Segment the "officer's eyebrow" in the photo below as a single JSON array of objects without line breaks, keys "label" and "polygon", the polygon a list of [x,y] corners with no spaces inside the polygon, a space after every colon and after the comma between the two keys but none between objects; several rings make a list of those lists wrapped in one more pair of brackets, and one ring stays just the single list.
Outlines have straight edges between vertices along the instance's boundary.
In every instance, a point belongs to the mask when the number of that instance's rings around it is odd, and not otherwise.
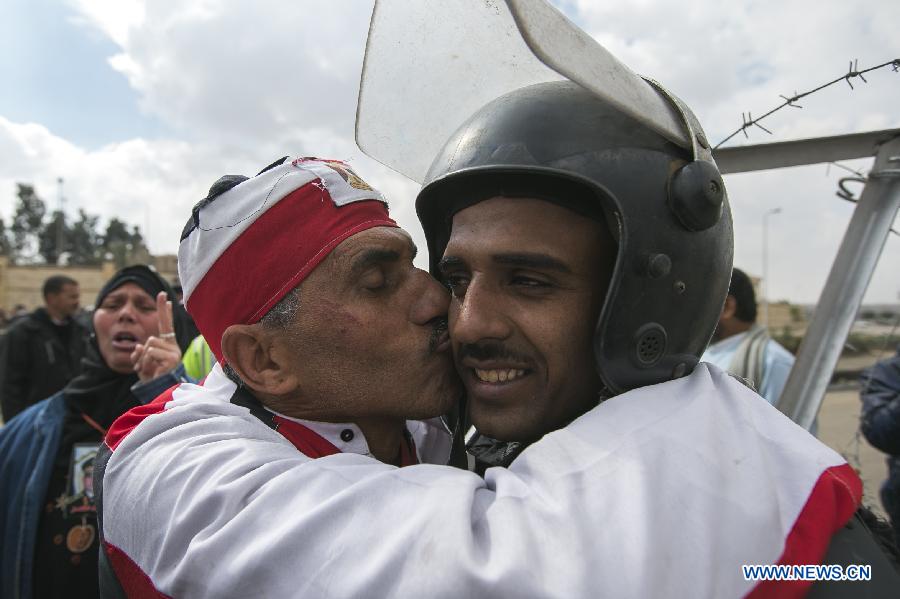
[{"label": "officer's eyebrow", "polygon": [[[562,261],[546,254],[534,253],[504,253],[492,255],[491,259],[494,263],[506,266],[550,270],[566,274],[572,274],[571,268]],[[465,267],[466,263],[462,258],[453,255],[442,258],[438,264],[438,269],[442,274],[455,268]]]},{"label": "officer's eyebrow", "polygon": [[437,266],[439,272],[444,273],[448,270],[465,266],[465,261],[459,257],[453,256],[444,256],[439,262]]},{"label": "officer's eyebrow", "polygon": [[492,255],[493,262],[501,265],[535,269],[550,270],[566,274],[572,274],[571,268],[562,261],[547,254],[535,253],[505,253]]}]

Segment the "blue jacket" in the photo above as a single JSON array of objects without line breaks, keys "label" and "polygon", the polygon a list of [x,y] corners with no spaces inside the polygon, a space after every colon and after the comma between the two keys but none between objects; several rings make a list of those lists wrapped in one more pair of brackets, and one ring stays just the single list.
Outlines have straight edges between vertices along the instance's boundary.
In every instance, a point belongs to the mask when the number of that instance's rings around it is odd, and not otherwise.
[{"label": "blue jacket", "polygon": [[[29,599],[32,594],[34,547],[41,511],[58,449],[66,412],[65,391],[61,391],[20,413],[0,429],[0,599]],[[180,365],[175,370],[143,384],[135,385],[131,391],[139,402],[147,404],[164,391],[177,383],[190,380]]]},{"label": "blue jacket", "polygon": [[897,354],[892,358],[879,362],[862,374],[861,379],[862,389],[861,394],[862,404],[861,429],[868,442],[876,448],[888,454],[887,462],[889,473],[881,491],[882,502],[892,521],[896,533],[900,533],[900,347]]},{"label": "blue jacket", "polygon": [[862,373],[861,380],[862,387],[861,396],[863,404],[861,425],[862,431],[871,445],[892,456],[900,456],[900,348],[897,353],[894,357],[879,362]]}]

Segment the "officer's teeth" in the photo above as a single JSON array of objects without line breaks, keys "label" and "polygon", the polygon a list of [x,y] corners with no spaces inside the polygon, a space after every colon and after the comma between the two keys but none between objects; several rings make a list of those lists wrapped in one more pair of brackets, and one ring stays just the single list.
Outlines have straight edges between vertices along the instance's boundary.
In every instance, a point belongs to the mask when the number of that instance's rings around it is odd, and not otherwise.
[{"label": "officer's teeth", "polygon": [[484,382],[494,383],[501,382],[508,382],[524,375],[525,371],[520,369],[494,369],[488,370],[478,369],[474,369],[476,375],[478,379]]}]

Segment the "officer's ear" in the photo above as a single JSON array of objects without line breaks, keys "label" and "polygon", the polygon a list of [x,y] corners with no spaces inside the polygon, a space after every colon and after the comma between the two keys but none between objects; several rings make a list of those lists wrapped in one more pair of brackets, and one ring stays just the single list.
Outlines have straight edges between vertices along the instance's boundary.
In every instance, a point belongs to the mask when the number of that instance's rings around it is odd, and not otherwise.
[{"label": "officer's ear", "polygon": [[723,306],[722,313],[720,319],[720,321],[734,318],[737,310],[737,301],[734,296],[728,295]]},{"label": "officer's ear", "polygon": [[275,335],[260,324],[246,325],[230,325],[224,332],[222,338],[222,351],[224,359],[234,370],[251,390],[271,396],[283,396],[295,390],[298,386],[297,376],[286,361],[286,354],[278,350]]}]

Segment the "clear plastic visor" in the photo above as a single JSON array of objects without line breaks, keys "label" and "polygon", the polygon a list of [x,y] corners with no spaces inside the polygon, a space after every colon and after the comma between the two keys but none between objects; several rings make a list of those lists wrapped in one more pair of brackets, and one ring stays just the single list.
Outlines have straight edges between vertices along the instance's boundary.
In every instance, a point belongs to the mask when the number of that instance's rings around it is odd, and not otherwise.
[{"label": "clear plastic visor", "polygon": [[682,122],[669,104],[647,83],[544,0],[377,0],[372,16],[360,86],[356,126],[356,142],[365,154],[418,182],[422,182],[431,163],[453,132],[485,104],[511,91],[537,83],[567,79],[578,83],[605,101],[679,144],[685,139]]}]

